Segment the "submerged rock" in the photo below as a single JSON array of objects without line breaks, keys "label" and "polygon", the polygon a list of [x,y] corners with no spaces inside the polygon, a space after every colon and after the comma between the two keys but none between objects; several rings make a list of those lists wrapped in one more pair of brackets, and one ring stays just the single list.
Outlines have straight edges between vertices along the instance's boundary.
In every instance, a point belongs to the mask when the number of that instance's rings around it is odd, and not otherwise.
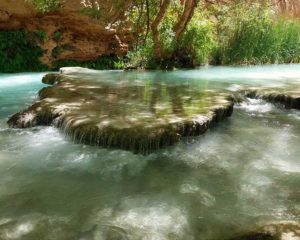
[{"label": "submerged rock", "polygon": [[140,83],[133,82],[129,83],[96,80],[82,77],[74,76],[74,70],[71,75],[55,74],[46,75],[42,82],[55,85],[41,89],[39,93],[40,100],[25,110],[12,116],[8,121],[9,127],[23,128],[41,125],[48,125],[52,124],[59,128],[69,137],[77,142],[108,147],[115,147],[145,154],[164,146],[176,143],[184,136],[195,136],[203,133],[215,123],[231,115],[233,110],[233,101],[229,94],[204,90],[200,90],[188,85],[166,83],[159,81]]},{"label": "submerged rock", "polygon": [[273,103],[278,103],[283,104],[286,108],[290,109],[291,108],[300,110],[300,90],[299,86],[294,86],[294,88],[286,89],[277,88],[271,89],[264,89],[266,88],[260,89],[249,89],[245,91],[245,95],[250,98],[260,98]]}]

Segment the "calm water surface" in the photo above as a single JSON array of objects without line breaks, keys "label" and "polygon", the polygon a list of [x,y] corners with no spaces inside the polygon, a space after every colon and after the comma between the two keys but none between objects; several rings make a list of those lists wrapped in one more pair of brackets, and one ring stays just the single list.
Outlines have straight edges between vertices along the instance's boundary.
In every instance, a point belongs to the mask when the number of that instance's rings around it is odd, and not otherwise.
[{"label": "calm water surface", "polygon": [[[69,141],[54,127],[40,127],[29,129],[8,129],[6,123],[7,117],[27,106],[36,99],[37,91],[44,86],[40,81],[43,74],[0,74],[0,239],[73,239],[89,240],[96,239],[143,239],[147,240],[188,239],[226,239],[253,228],[258,224],[269,221],[286,220],[300,221],[300,146],[300,111],[289,110],[258,100],[250,100],[235,107],[233,116],[212,129],[203,136],[186,140],[174,146],[166,148],[147,156],[137,155],[121,150],[110,150],[76,144]],[[300,83],[300,65],[282,65],[276,66],[233,68],[225,67],[214,67],[197,70],[166,72],[112,72],[106,71],[85,76],[92,77],[100,77],[104,81],[124,82],[124,84],[142,84],[161,81],[193,86],[200,89],[224,89],[235,91],[245,85],[266,86],[287,86],[293,83]]]}]

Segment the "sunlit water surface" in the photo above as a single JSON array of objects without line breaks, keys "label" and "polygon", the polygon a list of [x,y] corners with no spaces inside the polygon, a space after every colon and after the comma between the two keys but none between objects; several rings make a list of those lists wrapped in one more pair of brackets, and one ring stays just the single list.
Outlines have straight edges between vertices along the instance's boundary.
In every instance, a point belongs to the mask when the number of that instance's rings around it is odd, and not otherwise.
[{"label": "sunlit water surface", "polygon": [[[44,86],[40,81],[43,74],[0,74],[0,239],[136,239],[226,239],[253,228],[258,224],[269,221],[284,220],[299,221],[300,209],[300,146],[300,111],[289,110],[258,100],[250,100],[235,107],[233,116],[212,129],[203,136],[186,140],[174,146],[166,148],[147,156],[136,155],[130,152],[119,150],[110,150],[76,144],[69,141],[54,127],[41,127],[30,129],[8,129],[6,123],[7,117],[27,106],[36,98],[37,91]],[[295,65],[272,66],[240,68],[214,67],[197,70],[166,72],[100,72],[93,74],[105,81],[123,81],[142,83],[146,81],[173,81],[185,84],[191,84],[196,88],[222,88],[235,91],[245,85],[266,86],[285,86],[300,81],[300,65]]]}]

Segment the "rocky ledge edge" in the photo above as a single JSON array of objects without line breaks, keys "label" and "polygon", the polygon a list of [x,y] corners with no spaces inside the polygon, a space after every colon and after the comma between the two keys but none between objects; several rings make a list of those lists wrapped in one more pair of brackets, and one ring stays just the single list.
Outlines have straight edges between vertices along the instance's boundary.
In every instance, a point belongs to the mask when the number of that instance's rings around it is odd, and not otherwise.
[{"label": "rocky ledge edge", "polygon": [[279,104],[283,105],[285,108],[290,109],[296,109],[300,110],[300,87],[295,85],[289,89],[277,88],[267,89],[269,88],[259,88],[261,89],[254,88],[250,88],[243,91],[242,94],[246,97],[256,99],[262,99],[268,102]]},{"label": "rocky ledge edge", "polygon": [[[66,136],[76,142],[91,145],[95,145],[110,148],[118,148],[131,151],[135,153],[147,154],[166,146],[174,144],[179,141],[184,137],[195,136],[201,135],[217,123],[232,115],[234,103],[243,101],[246,98],[259,98],[272,103],[278,103],[287,108],[300,109],[300,89],[296,86],[286,89],[274,88],[270,89],[266,88],[250,88],[244,89],[236,93],[236,96],[231,93],[221,94],[215,104],[206,107],[204,111],[197,109],[192,116],[179,116],[172,115],[166,118],[157,118],[141,117],[138,122],[131,121],[125,124],[121,120],[106,124],[110,119],[109,117],[103,118],[104,115],[108,115],[103,108],[109,102],[94,96],[100,96],[104,93],[96,89],[102,89],[102,86],[90,86],[86,87],[86,82],[81,80],[74,80],[73,76],[79,73],[85,73],[89,69],[75,68],[62,68],[59,74],[50,73],[43,77],[42,82],[51,86],[43,88],[39,92],[39,100],[25,110],[15,114],[7,122],[10,127],[15,128],[26,128],[43,125],[53,125],[63,131]],[[82,90],[82,82],[85,86],[85,90]],[[124,88],[124,93],[128,90]],[[100,114],[96,113],[100,110]],[[85,115],[88,119],[84,119]]]}]

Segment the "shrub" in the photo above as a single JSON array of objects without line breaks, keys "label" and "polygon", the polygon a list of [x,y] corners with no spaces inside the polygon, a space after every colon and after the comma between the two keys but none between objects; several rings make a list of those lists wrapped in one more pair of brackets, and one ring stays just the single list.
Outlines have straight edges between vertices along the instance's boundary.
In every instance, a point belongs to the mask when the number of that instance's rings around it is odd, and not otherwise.
[{"label": "shrub", "polygon": [[153,44],[151,36],[147,38],[145,44],[139,46],[128,53],[129,65],[137,67],[152,68],[163,68],[167,69],[175,67],[193,67],[197,65],[208,63],[212,54],[212,53],[217,46],[217,41],[215,31],[215,24],[208,20],[206,20],[207,16],[197,13],[196,13],[189,23],[185,32],[179,42],[175,42],[175,35],[173,31],[173,27],[176,20],[172,14],[169,14],[164,20],[160,28],[163,50],[163,59],[159,62],[155,61],[154,58]]},{"label": "shrub", "polygon": [[132,67],[145,68],[149,68],[153,69],[158,67],[157,63],[155,62],[154,57],[153,43],[151,39],[149,38],[147,38],[145,43],[136,47],[137,48],[133,50],[128,52],[127,56],[128,60],[127,65]]},{"label": "shrub", "polygon": [[215,27],[213,23],[201,17],[196,15],[191,21],[188,26],[186,31],[183,36],[181,42],[179,42],[178,51],[178,55],[177,66],[179,67],[186,66],[193,67],[201,64],[205,64],[209,62],[213,51],[214,51],[217,46],[217,41],[215,33]]}]

